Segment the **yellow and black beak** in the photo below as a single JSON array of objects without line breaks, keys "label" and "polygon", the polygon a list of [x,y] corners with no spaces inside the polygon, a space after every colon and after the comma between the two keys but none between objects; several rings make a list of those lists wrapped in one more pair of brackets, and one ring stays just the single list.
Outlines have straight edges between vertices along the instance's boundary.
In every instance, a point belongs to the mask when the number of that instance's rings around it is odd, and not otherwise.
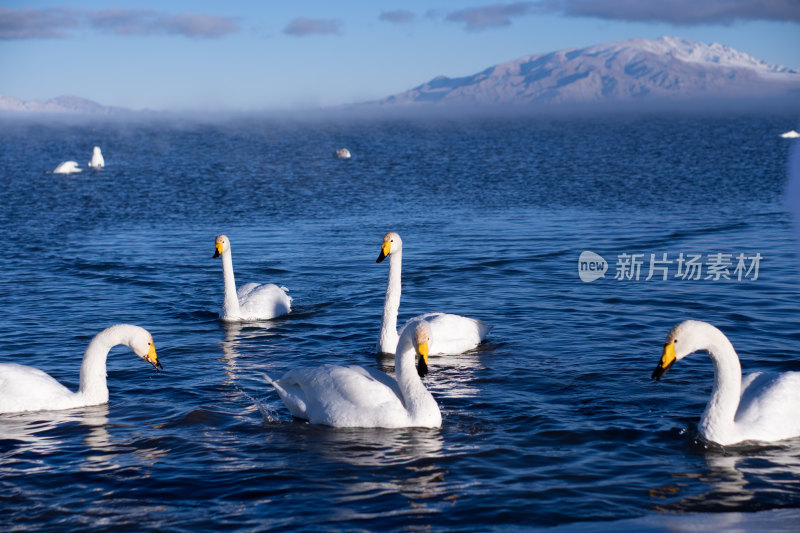
[{"label": "yellow and black beak", "polygon": [[659,364],[651,375],[651,379],[659,380],[670,368],[675,363],[676,359],[674,342],[665,345],[662,354]]},{"label": "yellow and black beak", "polygon": [[383,241],[380,254],[375,263],[380,263],[390,254],[391,250],[391,241]]},{"label": "yellow and black beak", "polygon": [[221,243],[216,243],[215,246],[215,252],[213,256],[213,258],[217,258],[218,257],[222,254],[223,248],[223,244]]},{"label": "yellow and black beak", "polygon": [[428,372],[428,358],[429,350],[428,343],[426,342],[418,345],[417,349],[419,356],[417,367],[418,375],[421,377],[425,377]]},{"label": "yellow and black beak", "polygon": [[151,343],[148,352],[144,358],[144,359],[150,363],[158,370],[162,370],[163,368],[161,364],[158,359],[155,348],[153,343]]}]

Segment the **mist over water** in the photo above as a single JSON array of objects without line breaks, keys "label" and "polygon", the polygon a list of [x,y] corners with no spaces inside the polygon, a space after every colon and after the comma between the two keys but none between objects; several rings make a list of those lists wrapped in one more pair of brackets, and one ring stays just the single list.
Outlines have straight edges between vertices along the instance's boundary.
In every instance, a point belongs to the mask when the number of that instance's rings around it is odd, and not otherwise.
[{"label": "mist over water", "polygon": [[[669,529],[679,513],[700,513],[713,530],[741,519],[775,531],[797,521],[800,499],[800,442],[796,439],[769,446],[720,447],[701,440],[696,427],[711,388],[713,372],[708,357],[698,354],[680,363],[659,383],[649,380],[669,328],[687,317],[709,321],[730,336],[745,371],[800,371],[799,276],[792,222],[784,195],[792,141],[778,136],[797,125],[796,116],[622,115],[322,120],[230,116],[212,121],[184,120],[55,122],[3,119],[0,128],[0,179],[6,204],[0,215],[6,241],[1,259],[0,300],[5,312],[0,324],[0,361],[37,366],[75,390],[82,354],[93,334],[116,322],[137,323],[152,332],[164,371],[157,373],[122,347],[108,355],[109,405],[60,412],[0,415],[0,522],[4,530],[42,528],[210,530],[329,529],[436,529],[462,531],[559,526],[604,530]],[[397,231],[405,242],[400,320],[434,310],[480,318],[493,327],[486,344],[465,355],[432,357],[425,382],[442,408],[442,429],[340,430],[294,421],[261,374],[276,377],[294,367],[330,363],[363,365],[393,372],[393,359],[374,355],[388,267],[374,262],[386,231]],[[287,286],[294,299],[292,315],[266,322],[225,325],[216,318],[222,302],[222,265],[211,257],[216,234],[230,236],[237,283],[268,282]],[[761,254],[758,278],[681,280],[673,262],[668,278],[647,278],[650,253],[675,259],[681,254]],[[577,259],[587,249],[609,262],[605,278],[581,282]],[[615,279],[620,254],[643,254],[641,279]],[[71,177],[51,174],[60,160],[76,159],[84,171]],[[85,168],[95,145],[101,146],[107,167],[97,171]],[[333,157],[342,146],[354,154],[349,161]]]}]

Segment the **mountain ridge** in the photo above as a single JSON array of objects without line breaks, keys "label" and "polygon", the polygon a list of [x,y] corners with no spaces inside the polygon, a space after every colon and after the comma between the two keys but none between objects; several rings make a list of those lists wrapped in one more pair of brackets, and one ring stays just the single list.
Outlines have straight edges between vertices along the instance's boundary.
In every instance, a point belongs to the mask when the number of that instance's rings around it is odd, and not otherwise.
[{"label": "mountain ridge", "polygon": [[411,89],[370,103],[383,106],[422,105],[510,105],[622,103],[627,102],[712,100],[716,99],[741,100],[783,97],[800,97],[800,71],[761,60],[727,46],[715,43],[710,45],[676,37],[662,37],[656,41],[638,38],[528,56],[491,66],[475,74],[456,78],[440,76]]},{"label": "mountain ridge", "polygon": [[74,114],[107,115],[130,112],[125,108],[105,106],[91,100],[71,95],[64,95],[45,100],[24,100],[0,94],[0,112]]}]

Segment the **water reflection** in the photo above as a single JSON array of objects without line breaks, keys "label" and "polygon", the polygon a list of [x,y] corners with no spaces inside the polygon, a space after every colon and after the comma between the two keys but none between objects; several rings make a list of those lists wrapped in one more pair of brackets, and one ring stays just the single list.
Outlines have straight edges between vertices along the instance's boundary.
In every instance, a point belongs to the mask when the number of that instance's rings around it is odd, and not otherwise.
[{"label": "water reflection", "polygon": [[[352,481],[341,487],[342,491],[336,495],[343,502],[359,501],[363,503],[376,499],[400,496],[408,500],[409,510],[424,507],[426,500],[442,497],[447,490],[445,482],[448,472],[441,464],[444,441],[440,429],[416,428],[394,429],[352,429],[330,428],[307,425],[302,427],[305,440],[305,453],[321,457],[334,464],[339,471],[345,465],[352,473]],[[380,505],[380,513],[386,513],[385,507]],[[366,511],[362,506],[360,513]]]},{"label": "water reflection", "polygon": [[765,509],[763,505],[765,491],[772,492],[787,505],[800,505],[800,492],[796,481],[800,478],[800,439],[795,439],[784,444],[766,447],[745,445],[735,450],[716,448],[708,451],[705,456],[708,471],[691,475],[687,474],[683,476],[700,482],[707,490],[681,498],[673,503],[664,506],[660,510],[690,512],[754,511]]},{"label": "water reflection", "polygon": [[260,355],[278,353],[275,345],[267,340],[275,336],[269,331],[276,327],[275,322],[265,321],[257,322],[222,322],[222,327],[225,333],[224,338],[220,344],[222,351],[222,359],[227,378],[223,383],[228,386],[239,379],[242,369],[239,361],[242,356],[257,350]]},{"label": "water reflection", "polygon": [[59,452],[65,443],[72,439],[69,423],[76,423],[89,428],[83,442],[91,449],[106,449],[110,441],[106,427],[108,420],[108,404],[101,405],[67,410],[27,412],[0,416],[0,439],[3,449],[8,449],[10,453],[19,454],[29,453],[46,455]]}]

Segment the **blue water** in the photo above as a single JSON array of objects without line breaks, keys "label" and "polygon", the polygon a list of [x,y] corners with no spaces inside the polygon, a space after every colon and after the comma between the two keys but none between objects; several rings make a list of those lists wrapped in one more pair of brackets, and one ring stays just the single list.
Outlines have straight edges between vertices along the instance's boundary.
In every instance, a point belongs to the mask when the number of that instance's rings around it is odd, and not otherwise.
[{"label": "blue water", "polygon": [[[791,224],[782,199],[791,142],[778,134],[796,127],[795,117],[654,116],[435,120],[220,118],[212,121],[0,120],[0,226],[4,237],[0,262],[0,361],[36,366],[76,389],[82,353],[94,334],[115,322],[137,323],[152,332],[165,371],[159,373],[121,347],[108,358],[110,404],[61,412],[0,415],[0,530],[99,530],[421,530],[465,531],[549,527],[639,531],[703,526],[712,531],[737,525],[789,531],[800,515],[800,439],[762,446],[721,447],[704,441],[696,431],[713,380],[709,358],[698,354],[676,365],[660,382],[650,381],[668,329],[685,318],[707,320],[729,334],[746,371],[800,371],[800,275]],[[433,357],[425,382],[443,410],[442,429],[373,430],[335,429],[295,421],[263,379],[301,365],[356,364],[392,371],[393,359],[374,355],[388,266],[375,263],[382,236],[389,230],[402,234],[405,249],[400,320],[428,311],[448,311],[482,319],[493,327],[486,344],[460,357]],[[212,258],[214,236],[230,236],[237,282],[273,282],[289,288],[295,304],[291,316],[267,322],[225,326],[216,317],[222,301],[221,264]],[[681,280],[673,262],[668,279],[646,278],[650,254],[761,255],[758,274],[729,279]],[[95,144],[102,147],[107,167],[67,177],[50,173],[61,160],[76,159],[84,169]],[[605,277],[586,284],[578,276],[578,256],[587,249],[604,257],[609,267]],[[614,279],[620,254],[645,254],[640,279]],[[332,152],[343,145],[353,153],[352,160],[337,160]]]}]

